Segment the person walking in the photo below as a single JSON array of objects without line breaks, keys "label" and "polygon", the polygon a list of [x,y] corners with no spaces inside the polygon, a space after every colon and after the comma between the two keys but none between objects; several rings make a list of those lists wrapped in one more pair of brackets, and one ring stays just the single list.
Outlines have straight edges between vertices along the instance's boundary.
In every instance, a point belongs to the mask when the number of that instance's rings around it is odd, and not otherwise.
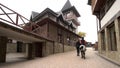
[{"label": "person walking", "polygon": [[84,58],[85,60],[85,55],[86,47],[86,43],[83,37],[82,36],[82,40],[80,42],[81,46],[80,46],[81,58]]},{"label": "person walking", "polygon": [[81,49],[79,49],[81,44],[80,43],[80,37],[77,42],[76,43],[76,44],[77,56],[79,56],[80,50]]},{"label": "person walking", "polygon": [[82,37],[80,43],[82,44],[80,45],[85,45],[86,47],[86,41],[85,43],[84,37]]}]

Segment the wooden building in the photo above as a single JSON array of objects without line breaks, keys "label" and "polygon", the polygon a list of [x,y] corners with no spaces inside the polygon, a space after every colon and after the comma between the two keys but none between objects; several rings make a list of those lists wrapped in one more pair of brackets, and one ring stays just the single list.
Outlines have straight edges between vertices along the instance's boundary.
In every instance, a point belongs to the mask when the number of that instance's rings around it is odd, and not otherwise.
[{"label": "wooden building", "polygon": [[98,29],[98,46],[99,54],[114,62],[118,64],[120,64],[120,0],[88,0],[88,4],[92,6],[92,12],[94,16],[95,14],[97,18],[97,22],[96,20],[97,23]]},{"label": "wooden building", "polygon": [[33,28],[32,27],[32,32],[38,34],[36,35],[40,35],[40,36],[45,38],[49,40],[50,40],[52,41],[47,41],[38,43],[37,41],[36,45],[38,45],[35,50],[37,51],[37,55],[41,54],[38,52],[42,52],[42,56],[45,56],[51,54],[57,53],[64,52],[68,51],[73,50],[76,48],[74,47],[76,42],[80,37],[81,36],[77,35],[78,25],[79,27],[80,23],[77,18],[81,16],[80,15],[74,6],[72,6],[69,0],[67,0],[67,1],[64,6],[59,12],[55,12],[52,10],[48,8],[47,8],[40,13],[36,12],[33,11],[31,15],[30,21],[34,22],[32,26]]},{"label": "wooden building", "polygon": [[[34,12],[33,11],[30,18],[30,22],[28,19],[26,24],[24,20],[25,19],[27,19],[22,16],[14,11],[8,8],[1,4],[0,5],[4,6],[5,8],[11,11],[16,14],[17,14],[16,21],[16,23],[12,22],[16,27],[9,25],[3,22],[7,22],[12,23],[10,22],[1,18],[3,21],[2,23],[0,20],[1,25],[0,23],[1,30],[0,35],[0,63],[2,62],[6,62],[7,60],[7,55],[5,54],[12,53],[20,53],[25,55],[23,56],[29,59],[32,59],[36,57],[42,57],[57,53],[59,53],[74,50],[75,48],[75,44],[79,37],[81,36],[77,35],[78,27],[80,24],[80,23],[77,18],[81,16],[80,15],[74,6],[71,5],[69,0],[67,0],[67,1],[64,6],[60,11],[61,12],[55,12],[52,10],[48,8],[47,8],[40,13]],[[23,20],[24,24],[23,24],[18,25],[19,15],[22,22]],[[4,13],[0,15],[7,15],[8,19],[9,18],[8,14],[12,14],[4,12],[2,8],[1,9]],[[16,26],[20,26],[20,28],[19,28]]]}]

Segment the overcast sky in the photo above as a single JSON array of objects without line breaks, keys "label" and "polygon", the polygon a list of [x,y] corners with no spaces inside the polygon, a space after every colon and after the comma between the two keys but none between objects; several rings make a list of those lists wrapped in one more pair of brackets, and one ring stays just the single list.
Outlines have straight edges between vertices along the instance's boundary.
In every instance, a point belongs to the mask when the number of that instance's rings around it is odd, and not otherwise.
[{"label": "overcast sky", "polygon": [[[66,2],[68,0],[0,0],[0,4],[1,3],[17,12],[25,17],[29,19],[32,11],[35,11],[40,13],[41,12],[46,8],[49,8],[56,12],[60,11]],[[81,17],[78,18],[78,19],[81,23],[79,24],[81,24],[78,29],[78,31],[85,32],[86,34],[85,40],[89,41],[87,42],[91,42],[93,43],[97,41],[97,34],[96,21],[96,17],[92,15],[91,11],[91,7],[88,5],[87,4],[88,0],[70,0],[71,4],[75,6],[79,13],[80,13]]]}]

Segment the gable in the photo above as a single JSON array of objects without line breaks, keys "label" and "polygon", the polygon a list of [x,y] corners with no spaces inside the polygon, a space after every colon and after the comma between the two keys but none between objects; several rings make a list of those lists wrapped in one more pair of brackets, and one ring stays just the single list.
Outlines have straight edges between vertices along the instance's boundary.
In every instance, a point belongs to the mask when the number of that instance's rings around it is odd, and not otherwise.
[{"label": "gable", "polygon": [[[52,9],[47,8],[39,14],[35,17],[34,17],[32,21],[34,22],[38,20],[42,17],[46,15],[46,14],[49,15],[48,14],[53,16],[56,17],[57,17],[58,14],[51,10]],[[48,17],[49,17],[50,16],[48,16]]]}]

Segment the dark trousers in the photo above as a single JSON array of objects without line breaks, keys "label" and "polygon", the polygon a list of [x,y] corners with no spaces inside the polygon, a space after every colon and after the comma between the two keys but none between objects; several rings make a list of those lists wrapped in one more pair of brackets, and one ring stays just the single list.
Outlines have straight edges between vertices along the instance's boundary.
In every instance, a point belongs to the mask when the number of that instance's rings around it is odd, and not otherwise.
[{"label": "dark trousers", "polygon": [[79,51],[80,53],[79,47],[76,47],[77,51],[77,56],[79,56]]}]

